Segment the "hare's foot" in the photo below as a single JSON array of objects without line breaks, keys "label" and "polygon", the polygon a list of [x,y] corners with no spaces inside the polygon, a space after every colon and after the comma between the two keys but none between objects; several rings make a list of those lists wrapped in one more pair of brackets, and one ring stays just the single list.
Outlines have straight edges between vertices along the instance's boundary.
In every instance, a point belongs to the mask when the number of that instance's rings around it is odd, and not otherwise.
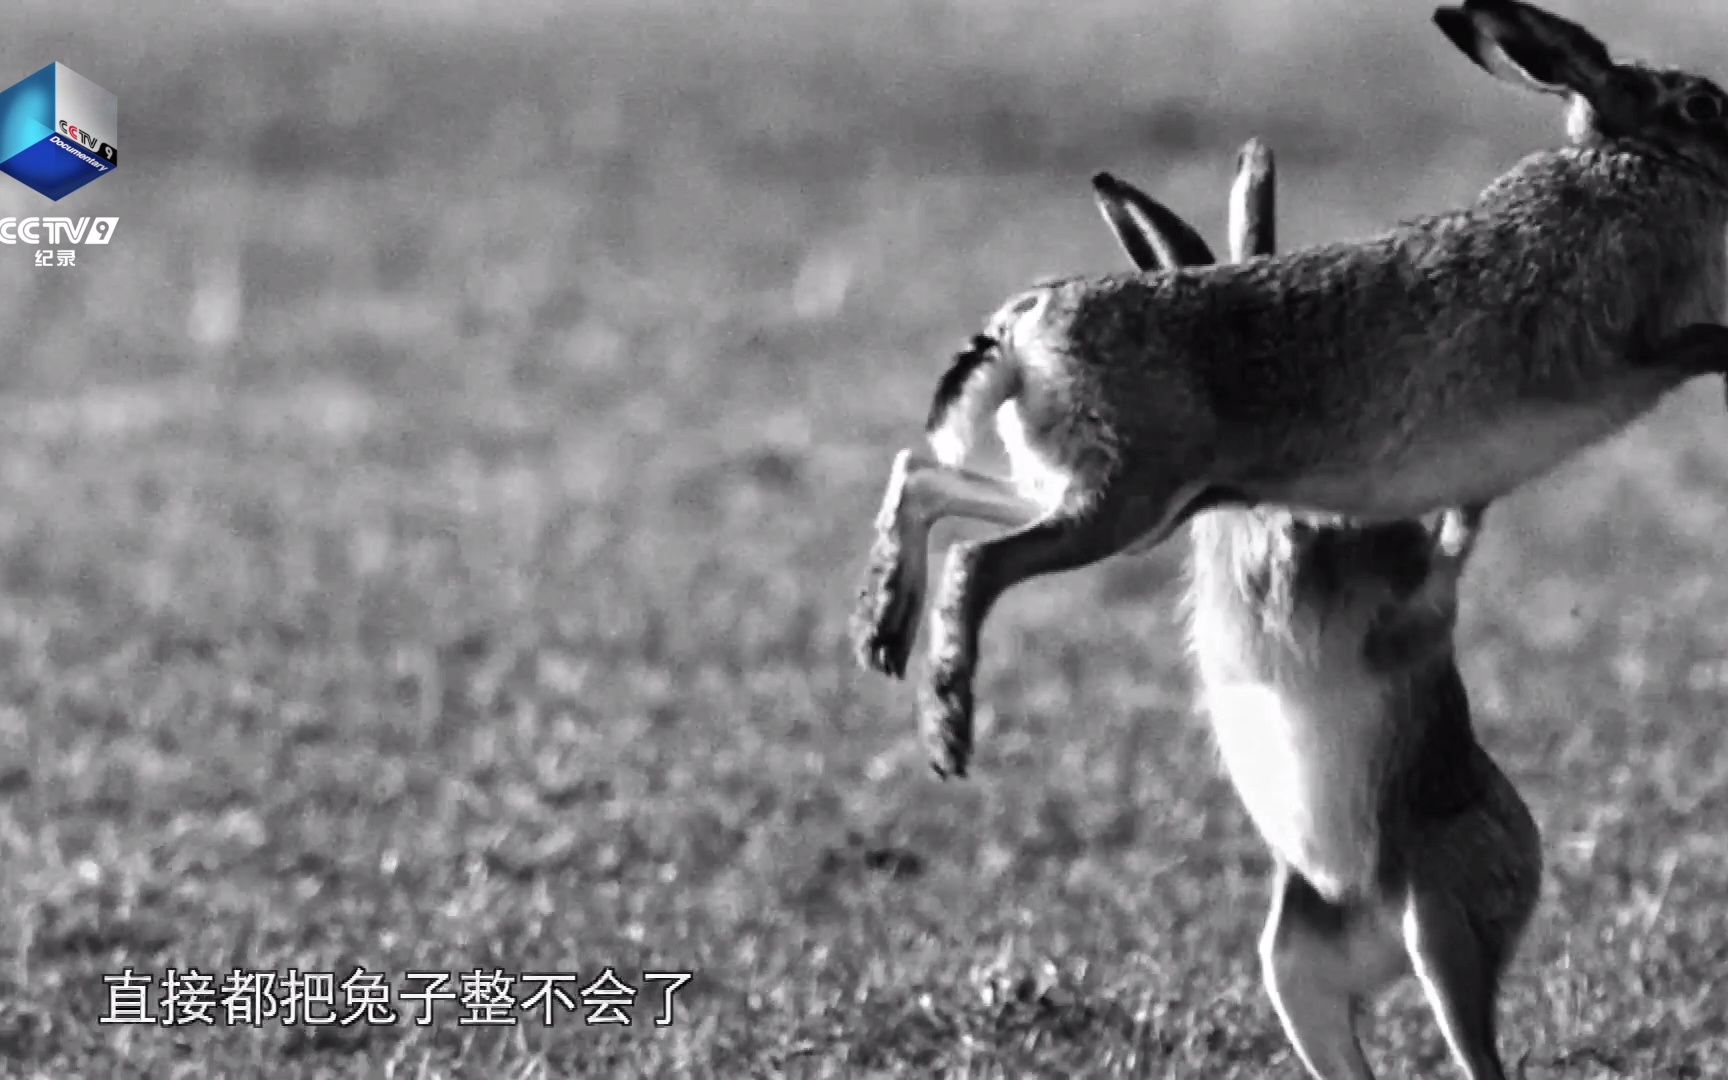
[{"label": "hare's foot", "polygon": [[946,664],[935,665],[920,687],[918,706],[918,727],[933,769],[942,778],[965,778],[973,744],[973,696],[972,673],[964,668]]},{"label": "hare's foot", "polygon": [[896,678],[904,677],[923,605],[927,576],[929,516],[908,505],[908,489],[917,460],[910,451],[903,450],[896,456],[875,522],[876,534],[852,619],[851,634],[859,665]]},{"label": "hare's foot", "polygon": [[1041,507],[1018,494],[1012,482],[961,468],[943,466],[920,453],[906,448],[896,455],[875,524],[877,533],[853,622],[852,637],[861,666],[900,678],[904,675],[924,604],[927,583],[929,534],[934,523],[945,518],[959,518],[1023,528],[1041,516]]},{"label": "hare's foot", "polygon": [[852,616],[851,635],[860,666],[897,678],[904,677],[923,605],[927,573],[925,543],[909,548],[896,529],[879,530],[871,550],[865,578]]}]

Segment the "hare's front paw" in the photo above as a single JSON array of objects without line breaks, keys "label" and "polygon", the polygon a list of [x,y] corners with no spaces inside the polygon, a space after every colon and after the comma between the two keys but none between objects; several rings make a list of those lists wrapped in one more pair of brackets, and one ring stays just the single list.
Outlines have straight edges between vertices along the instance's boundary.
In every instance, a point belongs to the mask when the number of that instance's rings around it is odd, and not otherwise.
[{"label": "hare's front paw", "polygon": [[920,688],[918,707],[919,730],[934,770],[942,778],[966,776],[973,743],[973,691],[971,671],[963,667],[939,663],[934,665]]},{"label": "hare's front paw", "polygon": [[851,634],[857,660],[865,668],[897,678],[904,676],[916,635],[918,619],[922,609],[926,574],[923,552],[904,545],[893,528],[879,529],[871,551],[865,577],[852,618]]}]

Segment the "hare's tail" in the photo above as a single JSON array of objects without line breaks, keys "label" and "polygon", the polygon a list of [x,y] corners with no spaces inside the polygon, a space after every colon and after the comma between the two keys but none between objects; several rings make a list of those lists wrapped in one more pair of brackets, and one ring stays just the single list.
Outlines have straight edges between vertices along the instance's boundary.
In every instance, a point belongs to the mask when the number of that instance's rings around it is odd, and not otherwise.
[{"label": "hare's tail", "polygon": [[960,352],[938,383],[926,424],[926,433],[935,457],[946,467],[962,466],[985,420],[1021,390],[1021,370],[1013,352],[1016,333],[1023,321],[1041,315],[1048,299],[1047,290],[1038,288],[1017,295],[996,311],[987,322],[984,333],[973,337],[968,347]]},{"label": "hare's tail", "polygon": [[945,466],[959,466],[964,462],[982,425],[993,412],[1014,393],[1018,381],[1015,368],[1002,354],[1000,342],[992,336],[976,335],[965,349],[959,352],[936,386],[925,430],[935,456]]}]

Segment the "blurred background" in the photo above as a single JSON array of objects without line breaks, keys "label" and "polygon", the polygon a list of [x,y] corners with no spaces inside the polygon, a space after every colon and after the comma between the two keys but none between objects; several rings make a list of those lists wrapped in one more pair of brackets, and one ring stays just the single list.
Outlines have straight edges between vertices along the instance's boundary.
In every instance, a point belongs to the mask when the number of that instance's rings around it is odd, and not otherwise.
[{"label": "blurred background", "polygon": [[[842,634],[888,460],[918,432],[934,375],[1001,297],[1041,275],[1123,267],[1086,184],[1107,168],[1166,200],[1217,243],[1235,147],[1258,134],[1279,153],[1283,244],[1365,235],[1401,217],[1459,206],[1520,155],[1562,138],[1558,104],[1489,80],[1430,28],[1430,4],[1205,0],[1036,4],[1021,0],[886,0],[842,7],[781,0],[211,3],[13,0],[0,48],[0,83],[60,60],[120,98],[120,169],[56,205],[0,177],[0,214],[118,215],[114,243],[80,250],[76,268],[34,268],[28,246],[0,248],[0,749],[0,846],[12,957],[0,966],[0,1053],[52,1075],[378,1075],[388,1061],[427,1075],[830,1075],[931,1071],[1246,1076],[1292,1068],[1252,972],[1264,857],[1217,773],[1189,700],[1168,584],[1181,547],[1026,587],[991,621],[981,693],[990,729],[971,785],[935,785],[912,738],[910,687],[856,673]],[[1551,902],[1514,991],[1510,1037],[1549,1075],[1683,1075],[1723,1058],[1728,880],[1724,540],[1728,484],[1720,385],[1711,382],[1497,509],[1469,584],[1461,646],[1486,741],[1528,795],[1549,840]],[[104,971],[172,966],[329,967],[696,968],[685,1020],[664,1031],[540,1027],[497,1040],[457,1027],[171,1031],[97,1026]],[[1568,0],[1563,8],[1617,48],[1722,74],[1728,14],[1712,0]],[[1399,998],[1381,1044],[1398,1059],[1438,1053],[1424,1016]]]}]

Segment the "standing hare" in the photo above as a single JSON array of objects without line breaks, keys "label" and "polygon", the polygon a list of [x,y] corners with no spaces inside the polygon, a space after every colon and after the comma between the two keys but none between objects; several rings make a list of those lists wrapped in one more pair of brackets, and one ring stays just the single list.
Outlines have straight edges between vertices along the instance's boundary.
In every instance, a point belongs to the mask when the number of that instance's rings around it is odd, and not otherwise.
[{"label": "standing hare", "polygon": [[[1381,521],[1488,503],[1621,429],[1693,375],[1728,372],[1722,315],[1728,288],[1728,95],[1702,76],[1617,61],[1584,28],[1517,0],[1470,0],[1434,11],[1434,22],[1459,49],[1492,74],[1570,98],[1569,146],[1530,155],[1490,185],[1469,209],[1410,221],[1369,240],[1322,245],[1236,264],[1065,279],[1022,292],[1000,308],[938,383],[927,426],[935,462],[903,450],[894,463],[853,628],[860,662],[895,677],[905,672],[923,606],[928,521],[918,510],[937,499],[1024,525],[1006,536],[952,546],[931,607],[928,666],[919,689],[919,725],[940,775],[964,775],[972,747],[973,682],[981,624],[998,597],[1017,582],[1158,544],[1201,509],[1228,504],[1273,504]],[[1011,482],[960,468],[991,414],[1011,460]]]},{"label": "standing hare", "polygon": [[[1271,910],[1261,941],[1262,976],[1288,1036],[1314,1080],[1372,1080],[1354,1028],[1357,1010],[1394,978],[1413,972],[1419,979],[1456,1063],[1471,1080],[1504,1078],[1495,1035],[1499,981],[1538,900],[1542,869],[1539,832],[1519,794],[1475,739],[1467,695],[1453,654],[1458,582],[1478,530],[1481,512],[1448,508],[1430,526],[1418,520],[1357,523],[1269,507],[1215,509],[1191,522],[1190,642],[1204,702],[1231,781],[1276,861]],[[1102,207],[1127,252],[1142,269],[1212,262],[1203,242],[1169,210],[1130,186],[1103,175],[1093,181]],[[1270,152],[1250,141],[1239,159],[1230,212],[1230,256],[1237,262],[1273,251],[1273,170]]]}]

